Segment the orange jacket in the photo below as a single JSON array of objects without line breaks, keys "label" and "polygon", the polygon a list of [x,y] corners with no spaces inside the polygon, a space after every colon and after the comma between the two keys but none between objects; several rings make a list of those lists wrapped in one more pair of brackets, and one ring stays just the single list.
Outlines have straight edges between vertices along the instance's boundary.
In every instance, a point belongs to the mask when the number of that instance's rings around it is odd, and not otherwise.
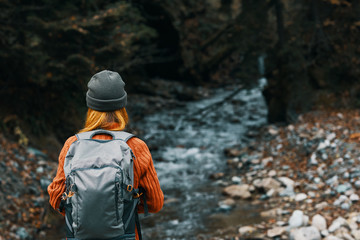
[{"label": "orange jacket", "polygon": [[[153,212],[154,213],[160,211],[163,205],[164,200],[164,196],[159,183],[150,152],[145,142],[135,137],[129,139],[127,143],[132,150],[136,158],[134,162],[134,188],[143,187],[146,191],[146,200],[149,212]],[[65,158],[71,144],[78,139],[73,135],[72,137],[68,138],[61,151],[59,157],[59,163],[56,176],[48,187],[48,192],[50,196],[49,202],[54,209],[58,210],[59,208],[61,197],[65,189],[65,176],[63,167]],[[107,140],[111,139],[111,136],[105,135],[97,135],[93,137],[97,139]],[[139,214],[144,212],[142,201],[141,202],[138,209]],[[136,234],[136,239],[138,239],[138,234]],[[64,215],[63,211],[61,214]]]}]

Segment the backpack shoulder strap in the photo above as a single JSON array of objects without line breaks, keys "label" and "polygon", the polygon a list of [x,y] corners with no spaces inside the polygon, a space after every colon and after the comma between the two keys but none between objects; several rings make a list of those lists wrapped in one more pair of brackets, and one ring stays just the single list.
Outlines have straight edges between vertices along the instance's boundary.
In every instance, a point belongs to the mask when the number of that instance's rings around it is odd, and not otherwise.
[{"label": "backpack shoulder strap", "polygon": [[133,137],[134,137],[136,136],[132,134],[127,132],[121,131],[112,131],[112,133],[114,137],[114,139],[120,139],[126,142]]}]

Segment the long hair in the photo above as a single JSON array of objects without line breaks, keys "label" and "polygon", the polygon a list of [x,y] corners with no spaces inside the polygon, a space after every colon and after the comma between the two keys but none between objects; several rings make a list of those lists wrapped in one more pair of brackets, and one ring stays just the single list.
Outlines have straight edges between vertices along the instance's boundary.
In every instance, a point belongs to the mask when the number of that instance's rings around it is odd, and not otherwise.
[{"label": "long hair", "polygon": [[[87,114],[84,128],[79,131],[79,133],[84,132],[91,131],[93,130],[102,128],[103,129],[107,129],[111,128],[111,130],[119,131],[124,130],[129,121],[128,116],[128,115],[125,108],[122,108],[114,111],[108,112],[102,112],[94,110],[90,108],[89,107]],[[114,123],[118,123],[117,124],[114,129]]]}]

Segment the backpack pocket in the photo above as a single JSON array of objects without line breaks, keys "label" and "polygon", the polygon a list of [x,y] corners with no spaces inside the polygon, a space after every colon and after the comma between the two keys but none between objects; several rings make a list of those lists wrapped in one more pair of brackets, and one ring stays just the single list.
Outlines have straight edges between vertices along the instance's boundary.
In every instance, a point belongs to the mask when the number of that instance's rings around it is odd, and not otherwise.
[{"label": "backpack pocket", "polygon": [[123,209],[120,204],[122,200],[121,191],[117,186],[121,186],[122,174],[122,169],[110,166],[99,168],[86,168],[73,170],[71,174],[72,178],[72,183],[75,187],[75,193],[71,198],[73,210],[72,211],[73,223],[72,225],[75,237],[81,239],[99,239],[114,238],[124,234],[124,225],[121,219]]}]

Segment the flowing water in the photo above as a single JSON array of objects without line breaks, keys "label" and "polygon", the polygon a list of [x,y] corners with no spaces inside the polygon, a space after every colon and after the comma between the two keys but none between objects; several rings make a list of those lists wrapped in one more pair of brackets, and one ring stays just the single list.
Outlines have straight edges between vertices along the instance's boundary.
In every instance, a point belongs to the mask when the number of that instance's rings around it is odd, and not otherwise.
[{"label": "flowing water", "polygon": [[[248,133],[265,124],[267,111],[261,91],[267,80],[260,79],[258,87],[251,89],[242,89],[238,90],[230,88],[216,90],[206,99],[194,102],[188,102],[184,106],[168,110],[151,115],[136,123],[134,127],[144,133],[142,137],[149,146],[153,146],[152,154],[162,189],[165,195],[165,203],[163,209],[158,213],[145,217],[141,217],[143,235],[145,239],[167,240],[174,239],[205,239],[210,235],[216,235],[218,231],[233,226],[252,223],[262,221],[258,215],[259,207],[247,201],[238,201],[235,209],[225,211],[218,207],[218,202],[224,197],[220,194],[223,186],[217,181],[208,178],[213,173],[226,172],[226,158],[224,154],[224,149],[232,146],[243,147],[249,142]],[[60,222],[47,231],[47,239],[61,239],[64,235],[63,220],[56,215]]]},{"label": "flowing water", "polygon": [[185,107],[172,109],[149,116],[136,124],[136,128],[141,129],[144,134],[143,139],[151,146],[156,146],[156,150],[151,150],[162,189],[165,195],[165,203],[163,209],[159,212],[142,219],[144,236],[148,239],[197,239],[200,233],[204,236],[214,234],[220,229],[224,229],[231,225],[260,221],[260,219],[256,213],[256,207],[245,201],[238,204],[236,208],[229,212],[224,212],[218,207],[218,203],[222,198],[221,193],[222,187],[218,181],[210,180],[209,175],[216,172],[226,172],[226,159],[223,149],[234,146],[243,147],[249,142],[248,131],[254,131],[266,123],[267,110],[261,91],[266,79],[260,79],[258,87],[251,89],[245,89],[238,91],[234,89],[221,89],[214,91],[211,97],[200,101],[187,103]]}]

